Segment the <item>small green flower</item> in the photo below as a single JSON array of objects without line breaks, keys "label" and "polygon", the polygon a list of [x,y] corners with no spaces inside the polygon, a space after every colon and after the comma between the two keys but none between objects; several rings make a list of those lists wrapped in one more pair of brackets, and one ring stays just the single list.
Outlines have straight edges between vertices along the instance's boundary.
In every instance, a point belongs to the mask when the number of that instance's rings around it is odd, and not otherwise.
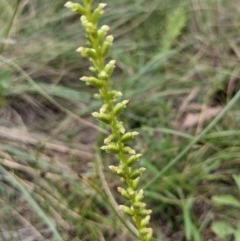
[{"label": "small green flower", "polygon": [[138,135],[139,135],[139,133],[135,131],[133,132],[128,132],[124,134],[121,138],[121,141],[125,143],[132,140]]},{"label": "small green flower", "polygon": [[77,3],[74,3],[70,1],[66,2],[64,6],[71,9],[73,12],[76,12],[82,15],[83,14],[85,14],[85,10],[83,6]]}]

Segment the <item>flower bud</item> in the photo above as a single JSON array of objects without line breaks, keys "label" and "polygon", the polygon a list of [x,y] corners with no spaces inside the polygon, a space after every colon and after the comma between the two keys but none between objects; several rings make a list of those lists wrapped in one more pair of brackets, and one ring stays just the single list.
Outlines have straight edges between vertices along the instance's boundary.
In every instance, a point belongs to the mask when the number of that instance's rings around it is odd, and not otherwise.
[{"label": "flower bud", "polygon": [[113,111],[116,116],[120,115],[124,108],[126,108],[126,106],[129,101],[128,100],[124,100],[121,102],[116,104],[116,105],[113,109]]},{"label": "flower bud", "polygon": [[150,219],[150,215],[147,215],[146,217],[141,220],[141,226],[144,227],[148,226]]},{"label": "flower bud", "polygon": [[128,157],[127,164],[129,167],[133,165],[136,161],[140,160],[138,159],[143,155],[141,154],[134,154],[136,155],[132,155],[129,159]]},{"label": "flower bud", "polygon": [[82,17],[81,15],[81,19],[80,17],[82,25],[87,33],[91,33],[90,34],[95,32],[96,30],[96,25],[88,20],[86,16],[84,14]]},{"label": "flower bud", "polygon": [[110,60],[109,63],[107,63],[104,69],[105,71],[108,75],[109,76],[111,76],[115,67],[116,61],[117,60]]},{"label": "flower bud", "polygon": [[107,112],[108,106],[107,104],[103,104],[103,105],[100,109],[100,113],[107,113],[108,111]]},{"label": "flower bud", "polygon": [[107,144],[113,141],[115,137],[114,134],[109,135],[107,138],[104,139],[104,144]]},{"label": "flower bud", "polygon": [[82,15],[85,14],[85,10],[83,6],[81,4],[70,2],[72,1],[67,1],[69,2],[66,2],[64,6],[70,9],[74,12],[76,12]]},{"label": "flower bud", "polygon": [[87,57],[87,53],[86,48],[81,46],[82,47],[79,47],[76,51],[80,53],[83,57]]},{"label": "flower bud", "polygon": [[140,210],[145,209],[146,205],[146,204],[142,202],[138,202],[136,201],[133,205],[134,208]]},{"label": "flower bud", "polygon": [[79,47],[76,51],[80,53],[82,56],[83,57],[88,57],[94,59],[96,58],[97,54],[96,55],[96,50],[91,48]]},{"label": "flower bud", "polygon": [[107,5],[106,3],[99,3],[98,8],[104,9]]},{"label": "flower bud", "polygon": [[108,25],[103,25],[97,32],[98,37],[101,43],[102,43],[104,38],[106,37],[107,33],[109,30],[110,29]]},{"label": "flower bud", "polygon": [[98,23],[97,22],[99,18],[103,13],[104,12],[103,9],[105,8],[106,4],[102,3],[100,3],[97,8],[93,11],[92,16],[92,20],[94,23]]},{"label": "flower bud", "polygon": [[96,74],[97,73],[97,69],[93,66],[90,66],[89,69],[92,73]]},{"label": "flower bud", "polygon": [[83,17],[82,15],[80,19],[83,26],[87,26],[86,25],[88,22],[88,20],[86,16],[84,14]]},{"label": "flower bud", "polygon": [[152,229],[151,228],[147,228],[143,227],[145,228],[141,228],[141,230],[139,231],[141,235],[153,234],[152,233]]},{"label": "flower bud", "polygon": [[108,79],[109,76],[105,70],[102,70],[99,74],[98,76],[99,78],[104,80]]},{"label": "flower bud", "polygon": [[109,143],[106,145],[101,147],[101,149],[106,151],[106,152],[118,154],[119,152],[119,146],[117,144],[113,143]]},{"label": "flower bud", "polygon": [[124,198],[129,199],[129,194],[128,194],[127,190],[123,189],[125,188],[119,187],[117,189],[118,191]]},{"label": "flower bud", "polygon": [[127,142],[134,139],[135,136],[139,135],[139,133],[135,131],[133,132],[128,132],[124,134],[121,138],[122,142],[126,143]]},{"label": "flower bud", "polygon": [[107,167],[114,173],[117,173],[119,169],[117,166],[110,165],[110,166]]},{"label": "flower bud", "polygon": [[120,210],[121,210],[125,213],[130,216],[133,216],[134,215],[134,211],[130,208],[124,205],[121,205],[119,206]]},{"label": "flower bud", "polygon": [[108,35],[103,43],[101,51],[102,56],[106,56],[108,53],[112,45],[113,39],[114,39],[112,35],[109,35],[109,37]]},{"label": "flower bud", "polygon": [[143,217],[147,215],[150,215],[152,212],[152,210],[146,209],[140,209],[139,211],[139,215],[141,215]]},{"label": "flower bud", "polygon": [[139,182],[139,179],[141,178],[137,178],[133,180],[132,181],[132,186],[134,190],[137,190]]},{"label": "flower bud", "polygon": [[136,195],[135,200],[138,202],[142,200],[144,196],[144,192],[142,188],[141,190],[138,191]]},{"label": "flower bud", "polygon": [[124,134],[125,133],[125,129],[122,122],[118,121],[117,124],[117,128],[119,129],[120,133]]},{"label": "flower bud", "polygon": [[144,169],[146,168],[143,167],[139,168],[133,171],[130,176],[133,181],[135,179],[142,175],[142,173],[146,170]]},{"label": "flower bud", "polygon": [[103,113],[93,112],[92,115],[94,117],[107,124],[110,124],[112,120],[112,118],[109,114]]},{"label": "flower bud", "polygon": [[118,99],[118,98],[122,96],[122,92],[114,90],[113,90],[109,92],[110,95],[113,100],[114,101]]},{"label": "flower bud", "polygon": [[152,238],[152,234],[153,232],[151,228],[148,228],[148,233],[145,234],[145,241],[151,241]]},{"label": "flower bud", "polygon": [[127,187],[127,191],[128,193],[130,198],[134,197],[136,193],[135,190],[129,187],[128,189]]},{"label": "flower bud", "polygon": [[125,146],[123,149],[123,152],[126,154],[131,154],[132,155],[136,154],[136,151],[130,147],[129,146]]},{"label": "flower bud", "polygon": [[88,85],[89,85],[93,86],[97,88],[101,88],[103,86],[103,82],[100,80],[94,77],[90,77],[84,76],[79,79],[83,81]]},{"label": "flower bud", "polygon": [[113,173],[118,175],[118,176],[122,178],[124,176],[123,169],[122,171],[121,167],[117,166],[119,167],[111,165],[107,167],[113,172]]}]

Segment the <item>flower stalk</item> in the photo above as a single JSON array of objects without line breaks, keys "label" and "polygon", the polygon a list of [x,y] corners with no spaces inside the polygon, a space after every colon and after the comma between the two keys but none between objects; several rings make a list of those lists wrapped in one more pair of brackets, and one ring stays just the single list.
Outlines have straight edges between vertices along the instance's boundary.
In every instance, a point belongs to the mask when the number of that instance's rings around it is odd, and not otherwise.
[{"label": "flower stalk", "polygon": [[103,13],[106,4],[100,3],[94,10],[92,7],[92,0],[83,0],[82,4],[70,2],[70,1],[65,4],[66,7],[81,15],[81,22],[84,29],[87,42],[85,47],[79,47],[77,50],[82,56],[88,58],[91,64],[90,69],[92,76],[85,76],[81,78],[86,84],[95,87],[98,91],[97,98],[101,100],[103,104],[99,111],[91,113],[95,118],[107,125],[110,131],[110,135],[105,138],[104,145],[100,148],[108,153],[112,153],[116,155],[119,162],[117,166],[112,165],[108,167],[113,173],[120,177],[123,182],[123,187],[118,187],[117,190],[127,201],[127,205],[120,205],[119,208],[126,214],[131,217],[138,231],[138,241],[150,241],[152,238],[152,230],[149,225],[151,210],[146,209],[146,205],[143,200],[144,196],[144,191],[138,188],[139,179],[146,168],[141,167],[137,168],[134,165],[142,155],[129,146],[128,142],[134,139],[138,132],[126,131],[123,122],[121,122],[119,117],[128,104],[128,100],[119,100],[123,93],[113,89],[111,81],[111,77],[116,64],[115,60],[108,61],[106,59],[113,42],[113,36],[108,34],[109,29],[108,25],[98,26],[99,19]]}]

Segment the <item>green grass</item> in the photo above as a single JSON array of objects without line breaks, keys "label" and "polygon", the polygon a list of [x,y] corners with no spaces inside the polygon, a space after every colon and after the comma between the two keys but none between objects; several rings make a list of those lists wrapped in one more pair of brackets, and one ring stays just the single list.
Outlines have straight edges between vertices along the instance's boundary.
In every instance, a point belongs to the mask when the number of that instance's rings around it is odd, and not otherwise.
[{"label": "green grass", "polygon": [[[136,149],[145,152],[140,164],[147,167],[141,185],[145,187],[146,201],[154,213],[151,222],[156,240],[162,237],[170,241],[180,240],[183,236],[187,241],[208,240],[216,236],[211,227],[213,222],[225,220],[235,224],[240,218],[232,209],[217,207],[211,199],[217,195],[231,195],[239,199],[239,191],[232,177],[239,174],[240,141],[239,120],[239,39],[239,11],[236,0],[224,1],[180,1],[185,3],[184,8],[176,1],[146,1],[119,1],[107,0],[108,6],[101,23],[109,24],[115,39],[111,57],[117,60],[117,67],[113,79],[117,89],[121,90],[131,102],[123,117],[131,128],[142,133],[134,144]],[[91,117],[91,113],[99,107],[99,102],[91,98],[94,90],[86,87],[78,78],[87,73],[88,63],[74,51],[78,46],[85,43],[78,17],[73,15],[63,7],[64,1],[12,1],[2,0],[0,4],[0,31],[0,210],[0,240],[116,240],[134,240],[133,231],[127,220],[120,216],[116,208],[116,202],[120,201],[116,189],[118,183],[105,167],[115,161],[101,153],[96,153],[96,143],[101,142],[101,131]],[[186,123],[187,118],[192,119],[200,116],[201,121]],[[221,108],[220,114],[210,115],[210,111]]]}]

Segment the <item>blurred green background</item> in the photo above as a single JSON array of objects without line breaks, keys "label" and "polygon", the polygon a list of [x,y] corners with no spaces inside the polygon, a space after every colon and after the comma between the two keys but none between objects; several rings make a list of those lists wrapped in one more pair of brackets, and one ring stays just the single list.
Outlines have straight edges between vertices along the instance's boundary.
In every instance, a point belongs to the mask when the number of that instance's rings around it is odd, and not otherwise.
[{"label": "blurred green background", "polygon": [[[240,3],[236,0],[153,0],[123,1],[106,0],[107,7],[100,23],[109,25],[115,38],[110,57],[117,60],[117,67],[113,77],[115,88],[121,91],[130,102],[122,117],[128,127],[141,133],[134,144],[137,150],[143,153],[141,164],[147,168],[142,180],[148,207],[153,210],[151,224],[154,229],[154,240],[175,241],[240,240],[239,188],[240,152],[240,103],[239,99],[240,77]],[[119,214],[117,204],[123,202],[115,189],[121,182],[108,171],[107,166],[117,160],[98,151],[97,146],[101,145],[103,131],[90,114],[100,106],[99,101],[93,98],[94,90],[80,81],[79,77],[87,74],[89,63],[74,50],[86,43],[78,17],[64,7],[65,1],[29,0],[0,0],[0,240],[37,240],[132,241],[137,239],[131,234],[131,227],[126,218]]]}]

